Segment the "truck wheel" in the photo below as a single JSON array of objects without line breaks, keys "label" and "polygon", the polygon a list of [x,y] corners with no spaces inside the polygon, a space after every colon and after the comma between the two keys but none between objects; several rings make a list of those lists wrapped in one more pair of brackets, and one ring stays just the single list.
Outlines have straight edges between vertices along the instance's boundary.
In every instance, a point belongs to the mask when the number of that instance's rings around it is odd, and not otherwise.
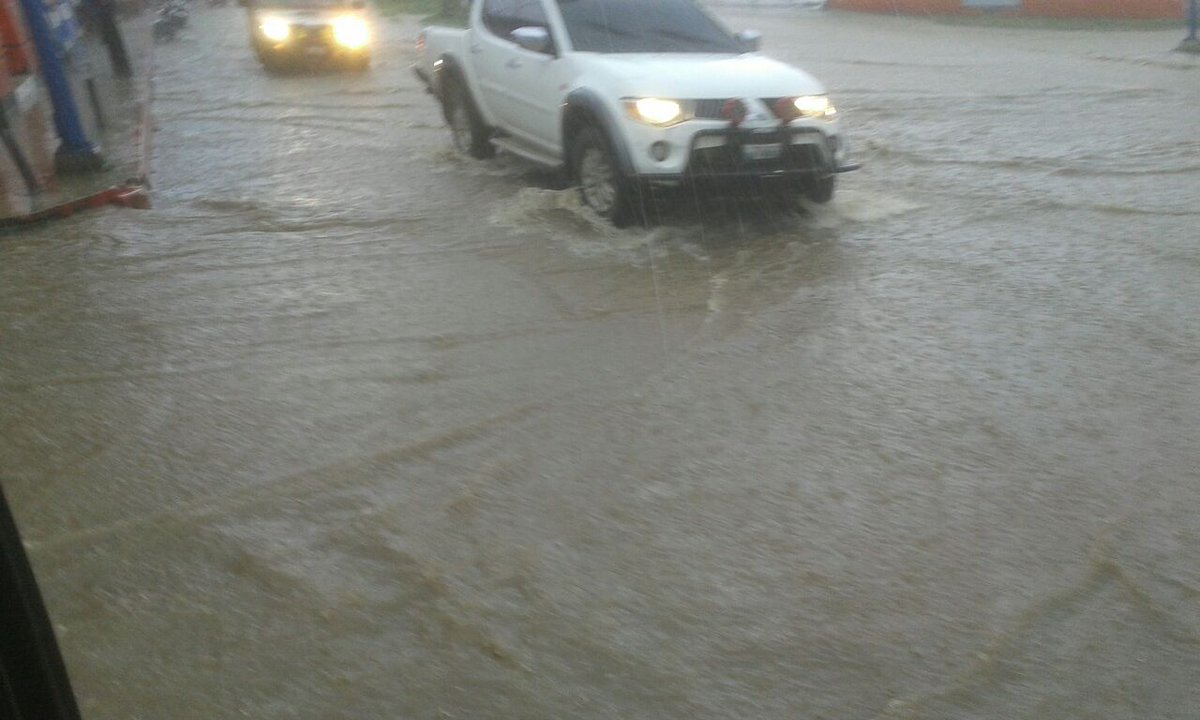
[{"label": "truck wheel", "polygon": [[343,68],[349,72],[360,73],[364,73],[369,70],[371,60],[370,55],[366,54],[351,56],[343,61]]},{"label": "truck wheel", "polygon": [[602,217],[609,220],[618,227],[626,225],[634,214],[633,186],[621,173],[608,142],[600,130],[593,125],[586,125],[576,135],[571,148],[571,167],[572,179],[578,190],[581,201]]},{"label": "truck wheel", "polygon": [[260,59],[262,66],[267,73],[273,75],[282,74],[286,72],[289,68],[288,64],[273,54],[264,54]]},{"label": "truck wheel", "polygon": [[444,115],[451,131],[453,144],[458,151],[478,159],[484,159],[492,157],[495,151],[488,139],[488,132],[464,84],[457,80],[451,80],[445,90],[443,104]]},{"label": "truck wheel", "polygon": [[801,189],[801,194],[807,199],[818,204],[824,204],[829,202],[832,198],[834,194],[836,176],[831,175],[823,177],[814,177],[804,183]]}]

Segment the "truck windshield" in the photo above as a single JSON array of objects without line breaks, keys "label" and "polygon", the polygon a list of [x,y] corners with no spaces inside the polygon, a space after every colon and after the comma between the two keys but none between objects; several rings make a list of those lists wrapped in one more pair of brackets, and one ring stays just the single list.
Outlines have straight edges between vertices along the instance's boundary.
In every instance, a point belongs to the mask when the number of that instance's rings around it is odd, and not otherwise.
[{"label": "truck windshield", "polygon": [[730,34],[690,0],[557,0],[574,50],[607,53],[739,53],[744,51]]}]

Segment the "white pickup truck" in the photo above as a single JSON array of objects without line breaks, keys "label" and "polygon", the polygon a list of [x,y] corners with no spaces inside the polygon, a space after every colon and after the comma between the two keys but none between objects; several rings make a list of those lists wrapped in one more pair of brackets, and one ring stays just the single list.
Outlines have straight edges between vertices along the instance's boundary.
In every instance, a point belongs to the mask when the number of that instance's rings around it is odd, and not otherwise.
[{"label": "white pickup truck", "polygon": [[416,41],[419,58],[415,70],[441,104],[456,147],[474,157],[487,159],[498,148],[565,172],[577,186],[583,203],[620,226],[637,215],[649,186],[752,181],[766,190],[827,202],[833,195],[836,174],[855,169],[839,130],[837,112],[820,83],[805,72],[759,54],[760,34],[750,31],[733,34],[693,0],[471,0],[466,29],[436,25],[425,28]]}]

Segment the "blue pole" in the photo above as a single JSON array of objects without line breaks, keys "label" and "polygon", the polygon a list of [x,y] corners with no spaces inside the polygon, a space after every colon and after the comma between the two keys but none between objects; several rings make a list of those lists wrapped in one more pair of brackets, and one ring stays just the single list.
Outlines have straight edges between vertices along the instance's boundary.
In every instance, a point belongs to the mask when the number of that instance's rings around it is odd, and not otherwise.
[{"label": "blue pole", "polygon": [[88,139],[81,118],[61,56],[59,43],[53,32],[44,0],[20,0],[38,56],[41,72],[53,105],[53,117],[57,133],[61,141],[57,157],[61,169],[96,169],[102,165],[98,147]]},{"label": "blue pole", "polygon": [[1189,31],[1188,35],[1180,44],[1176,49],[1179,51],[1200,54],[1200,40],[1197,36],[1197,27],[1200,22],[1200,9],[1198,9],[1198,0],[1191,0],[1189,8],[1188,19]]}]

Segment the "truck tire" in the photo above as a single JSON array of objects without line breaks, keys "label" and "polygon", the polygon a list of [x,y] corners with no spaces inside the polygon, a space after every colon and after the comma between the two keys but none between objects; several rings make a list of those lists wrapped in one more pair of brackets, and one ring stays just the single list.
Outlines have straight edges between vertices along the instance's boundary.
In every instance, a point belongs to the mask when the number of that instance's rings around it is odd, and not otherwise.
[{"label": "truck tire", "polygon": [[352,56],[343,60],[342,65],[344,70],[355,73],[364,73],[368,71],[371,63],[371,59],[370,55],[365,53],[360,55]]},{"label": "truck tire", "polygon": [[267,73],[271,75],[277,75],[285,73],[292,68],[289,64],[272,53],[264,53],[260,58],[261,65]]},{"label": "truck tire", "polygon": [[603,132],[593,124],[585,124],[576,133],[571,145],[570,158],[571,180],[577,188],[581,202],[618,227],[626,226],[638,211],[635,185],[621,173],[614,154]]},{"label": "truck tire", "polygon": [[452,77],[448,79],[443,96],[443,110],[446,121],[450,128],[453,144],[458,151],[477,159],[486,159],[494,156],[495,151],[489,140],[489,133],[465,85],[461,80]]},{"label": "truck tire", "polygon": [[834,194],[836,175],[822,176],[814,177],[804,183],[801,190],[801,194],[807,199],[818,204],[824,204],[829,202],[832,198]]}]

